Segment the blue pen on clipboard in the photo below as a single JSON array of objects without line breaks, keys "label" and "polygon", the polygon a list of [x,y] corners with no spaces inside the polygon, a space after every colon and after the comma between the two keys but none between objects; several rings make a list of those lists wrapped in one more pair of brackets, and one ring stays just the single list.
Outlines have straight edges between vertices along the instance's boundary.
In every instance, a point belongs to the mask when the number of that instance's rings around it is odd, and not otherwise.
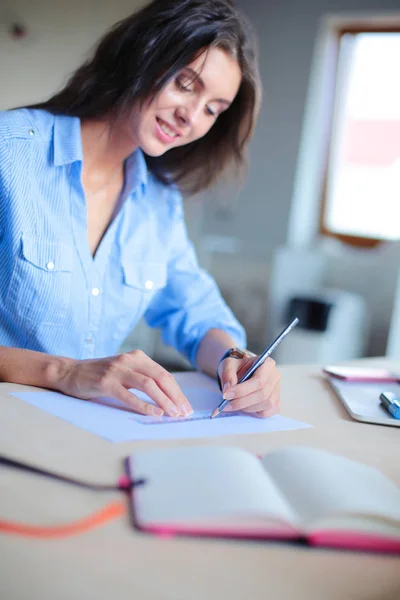
[{"label": "blue pen on clipboard", "polygon": [[[248,380],[254,373],[265,361],[271,354],[275,349],[287,335],[299,322],[299,318],[294,318],[288,326],[283,329],[283,330],[277,337],[270,345],[259,357],[251,366],[238,382],[240,384]],[[229,404],[230,400],[223,400],[212,413],[211,418],[218,416],[228,404]]]},{"label": "blue pen on clipboard", "polygon": [[396,419],[400,419],[400,397],[395,394],[391,392],[384,392],[380,394],[380,399],[381,403],[390,414]]}]

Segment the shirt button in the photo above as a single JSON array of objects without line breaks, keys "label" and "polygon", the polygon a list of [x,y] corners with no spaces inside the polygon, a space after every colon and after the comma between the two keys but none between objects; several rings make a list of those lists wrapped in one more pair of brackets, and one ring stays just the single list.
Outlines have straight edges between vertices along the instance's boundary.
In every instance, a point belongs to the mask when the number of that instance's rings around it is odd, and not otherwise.
[{"label": "shirt button", "polygon": [[46,266],[48,270],[52,270],[56,267],[55,266],[54,262],[50,261],[49,261]]},{"label": "shirt button", "polygon": [[98,296],[100,294],[100,290],[99,289],[95,287],[96,288],[92,288],[91,293],[94,296]]},{"label": "shirt button", "polygon": [[32,129],[31,130],[30,128],[29,133],[32,137],[35,133],[36,132]]},{"label": "shirt button", "polygon": [[150,280],[147,280],[144,285],[145,285],[145,288],[149,290],[153,289],[154,285],[154,282]]},{"label": "shirt button", "polygon": [[89,336],[88,336],[85,341],[90,344],[93,342],[93,338]]}]

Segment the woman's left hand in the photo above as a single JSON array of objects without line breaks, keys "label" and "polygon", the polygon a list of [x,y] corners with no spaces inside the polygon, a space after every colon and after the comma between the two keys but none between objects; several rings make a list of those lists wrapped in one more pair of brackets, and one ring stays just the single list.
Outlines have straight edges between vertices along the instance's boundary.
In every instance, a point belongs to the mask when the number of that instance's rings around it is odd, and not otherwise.
[{"label": "woman's left hand", "polygon": [[238,359],[233,357],[228,357],[221,362],[219,366],[218,371],[221,380],[224,399],[229,399],[230,403],[225,407],[224,412],[240,410],[262,418],[268,417],[280,413],[280,375],[273,359],[267,358],[263,365],[257,369],[250,379],[243,383],[239,384],[237,383],[258,357]]}]

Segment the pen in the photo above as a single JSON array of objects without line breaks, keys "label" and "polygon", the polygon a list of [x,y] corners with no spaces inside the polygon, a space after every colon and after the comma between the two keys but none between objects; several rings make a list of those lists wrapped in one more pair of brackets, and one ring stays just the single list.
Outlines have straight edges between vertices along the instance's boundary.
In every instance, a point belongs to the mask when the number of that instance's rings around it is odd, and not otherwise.
[{"label": "pen", "polygon": [[400,419],[400,397],[391,392],[385,392],[380,394],[380,399],[381,403],[390,414],[396,419]]},{"label": "pen", "polygon": [[[265,361],[275,349],[287,335],[298,323],[299,319],[296,317],[283,330],[277,337],[270,345],[259,357],[251,366],[248,370],[242,377],[238,383],[242,383],[248,380],[254,373]],[[221,413],[224,408],[229,404],[230,400],[223,400],[213,412],[210,418],[213,418]]]}]

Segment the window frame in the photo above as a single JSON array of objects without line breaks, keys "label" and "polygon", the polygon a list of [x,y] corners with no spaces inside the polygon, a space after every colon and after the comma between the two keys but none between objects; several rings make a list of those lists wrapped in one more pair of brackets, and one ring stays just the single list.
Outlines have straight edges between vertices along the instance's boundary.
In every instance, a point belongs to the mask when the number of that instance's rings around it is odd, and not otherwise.
[{"label": "window frame", "polygon": [[331,75],[333,80],[332,90],[328,131],[329,132],[323,171],[323,179],[319,217],[319,234],[326,237],[334,238],[348,245],[360,248],[374,248],[388,241],[380,238],[353,236],[332,231],[325,226],[325,219],[327,204],[327,196],[329,173],[329,162],[332,149],[332,140],[334,116],[336,105],[336,99],[338,87],[338,76],[340,53],[340,44],[342,36],[349,34],[355,35],[363,33],[400,33],[400,22],[393,24],[380,24],[378,18],[375,23],[369,20],[365,22],[361,21],[356,23],[339,26],[335,28],[335,51],[334,64]]}]

